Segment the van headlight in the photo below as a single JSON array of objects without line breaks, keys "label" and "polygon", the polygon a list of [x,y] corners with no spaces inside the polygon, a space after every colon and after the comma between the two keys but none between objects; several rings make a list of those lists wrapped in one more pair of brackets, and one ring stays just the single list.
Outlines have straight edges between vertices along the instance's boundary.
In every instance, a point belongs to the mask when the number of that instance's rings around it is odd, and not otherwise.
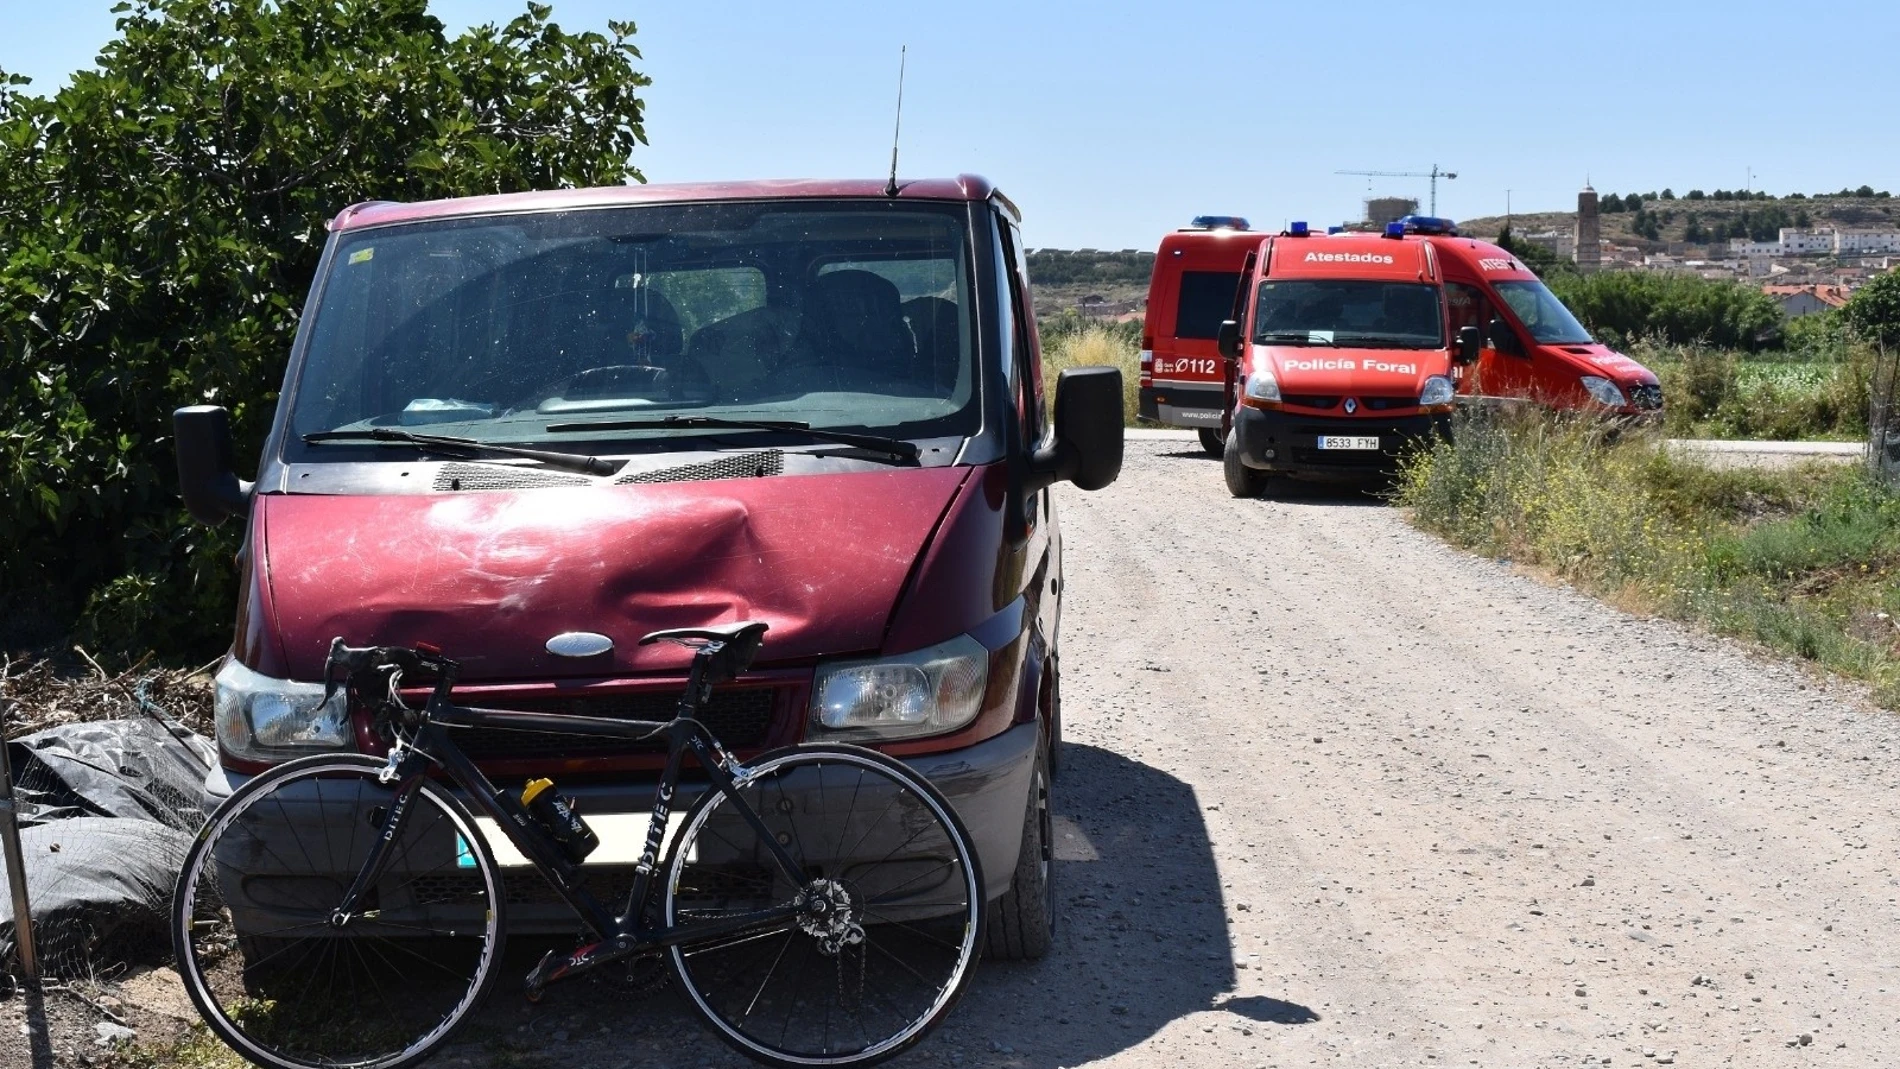
[{"label": "van headlight", "polygon": [[1617,408],[1626,407],[1628,403],[1624,394],[1610,379],[1596,376],[1581,376],[1580,382],[1592,398],[1599,403],[1608,407]]},{"label": "van headlight", "polygon": [[1282,403],[1282,396],[1276,379],[1270,371],[1263,369],[1257,369],[1248,376],[1245,387],[1245,396],[1248,400],[1262,403],[1277,404]]},{"label": "van headlight", "polygon": [[986,690],[989,650],[967,635],[910,654],[879,660],[824,663],[816,671],[809,722],[811,736],[841,740],[888,740],[945,733],[965,726],[979,714]]},{"label": "van headlight", "polygon": [[1450,379],[1444,376],[1434,375],[1426,379],[1417,403],[1421,407],[1426,407],[1452,404],[1454,397],[1454,387]]},{"label": "van headlight", "polygon": [[255,672],[230,657],[214,679],[214,704],[217,734],[221,747],[232,756],[254,761],[274,762],[318,752],[346,749],[351,742],[346,693],[341,687],[326,701],[322,684],[279,680]]}]

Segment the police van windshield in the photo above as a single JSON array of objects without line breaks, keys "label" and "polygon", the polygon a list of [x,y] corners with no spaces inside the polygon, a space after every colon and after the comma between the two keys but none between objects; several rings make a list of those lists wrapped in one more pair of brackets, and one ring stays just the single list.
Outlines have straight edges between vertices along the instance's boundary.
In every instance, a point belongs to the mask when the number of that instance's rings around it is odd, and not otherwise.
[{"label": "police van windshield", "polygon": [[588,429],[588,423],[643,422],[672,415],[797,422],[908,439],[971,434],[980,426],[966,224],[961,206],[810,201],[804,203],[675,205],[512,215],[365,229],[342,236],[333,251],[291,402],[291,442],[311,433],[414,427],[494,444],[673,438],[677,430]]},{"label": "police van windshield", "polygon": [[1577,344],[1593,342],[1591,335],[1553,293],[1540,281],[1499,281],[1494,284],[1501,297],[1538,343]]},{"label": "police van windshield", "polygon": [[1320,280],[1262,281],[1256,295],[1254,342],[1270,344],[1299,344],[1389,348],[1436,348],[1444,346],[1440,292],[1435,285],[1354,279],[1326,279]]}]

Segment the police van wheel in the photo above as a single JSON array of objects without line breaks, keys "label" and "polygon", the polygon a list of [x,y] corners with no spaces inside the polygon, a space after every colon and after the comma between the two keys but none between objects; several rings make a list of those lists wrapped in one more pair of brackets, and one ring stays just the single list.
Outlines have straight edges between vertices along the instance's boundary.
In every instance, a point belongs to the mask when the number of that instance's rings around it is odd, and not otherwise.
[{"label": "police van wheel", "polygon": [[1223,471],[1226,484],[1232,496],[1239,498],[1251,498],[1260,496],[1267,487],[1268,474],[1246,466],[1241,460],[1236,434],[1230,430],[1223,448]]},{"label": "police van wheel", "polygon": [[1199,441],[1206,454],[1217,458],[1223,455],[1224,447],[1223,439],[1218,428],[1198,428],[1198,435]]}]

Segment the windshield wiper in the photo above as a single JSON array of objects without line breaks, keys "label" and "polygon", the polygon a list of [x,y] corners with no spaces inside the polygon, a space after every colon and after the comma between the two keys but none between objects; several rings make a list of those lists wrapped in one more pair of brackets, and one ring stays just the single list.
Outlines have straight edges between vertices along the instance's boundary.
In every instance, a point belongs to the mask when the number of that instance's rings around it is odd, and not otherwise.
[{"label": "windshield wiper", "polygon": [[1431,349],[1441,347],[1438,343],[1427,341],[1421,338],[1416,339],[1398,338],[1387,336],[1359,336],[1347,335],[1343,339],[1336,337],[1335,343],[1343,347],[1393,349]]},{"label": "windshield wiper", "polygon": [[466,458],[481,453],[527,458],[557,468],[592,475],[609,475],[616,470],[614,465],[597,457],[485,442],[468,438],[426,434],[385,428],[305,433],[300,439],[307,444],[360,440],[411,445],[423,451]]},{"label": "windshield wiper", "polygon": [[1281,331],[1279,332],[1264,332],[1256,335],[1254,340],[1258,343],[1305,345],[1334,345],[1325,332],[1293,331]]},{"label": "windshield wiper", "polygon": [[791,432],[816,440],[861,448],[883,453],[902,460],[915,461],[921,454],[920,448],[912,442],[888,437],[814,428],[804,421],[747,420],[695,415],[674,415],[655,420],[635,420],[552,424],[545,429],[550,433],[585,431],[662,430],[707,428]]}]

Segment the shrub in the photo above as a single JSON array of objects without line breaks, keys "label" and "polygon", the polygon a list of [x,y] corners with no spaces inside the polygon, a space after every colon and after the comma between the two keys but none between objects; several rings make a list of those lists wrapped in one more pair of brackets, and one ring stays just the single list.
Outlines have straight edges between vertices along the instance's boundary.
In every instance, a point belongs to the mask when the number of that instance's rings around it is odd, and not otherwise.
[{"label": "shrub", "polygon": [[1641,338],[1653,338],[1677,344],[1695,343],[1717,347],[1751,350],[1775,347],[1781,339],[1782,319],[1778,307],[1756,288],[1733,282],[1705,280],[1694,275],[1641,271],[1611,271],[1584,275],[1563,273],[1547,280],[1556,294],[1587,327],[1611,344],[1628,345]]},{"label": "shrub", "polygon": [[1085,323],[1077,328],[1059,330],[1042,335],[1042,358],[1047,404],[1053,405],[1056,380],[1061,371],[1068,368],[1102,365],[1117,367],[1122,373],[1124,422],[1129,425],[1135,424],[1139,401],[1139,329],[1132,334],[1121,324],[1099,324]]},{"label": "shrub", "polygon": [[11,633],[23,607],[38,611],[45,629],[78,627],[109,647],[207,655],[228,639],[236,524],[209,531],[192,525],[179,506],[168,438],[172,408],[210,401],[230,408],[242,466],[255,462],[329,216],[353,201],[420,198],[638,180],[628,157],[644,139],[631,23],[609,23],[611,35],[564,33],[538,3],[504,27],[482,26],[450,39],[422,0],[370,4],[276,3],[260,0],[147,0],[121,9],[118,38],[53,97],[23,93],[19,79],[0,77],[0,538],[0,643],[48,638]]}]

